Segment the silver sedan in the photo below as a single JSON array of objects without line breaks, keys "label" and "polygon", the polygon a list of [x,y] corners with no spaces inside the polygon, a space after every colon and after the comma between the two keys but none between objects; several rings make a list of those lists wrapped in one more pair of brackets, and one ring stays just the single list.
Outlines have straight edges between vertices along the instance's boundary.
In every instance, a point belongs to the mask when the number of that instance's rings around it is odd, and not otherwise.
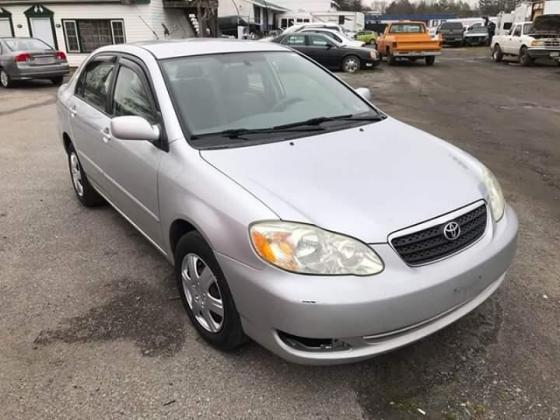
[{"label": "silver sedan", "polygon": [[52,81],[56,85],[62,85],[64,76],[69,72],[69,68],[66,55],[61,51],[56,51],[39,39],[31,38],[0,38],[0,85],[5,88],[11,87],[15,81],[37,79],[47,79]]},{"label": "silver sedan", "polygon": [[72,183],[78,200],[87,207],[108,202],[148,239],[174,267],[179,291],[188,317],[202,337],[219,349],[230,350],[242,344],[248,336],[288,361],[310,364],[329,364],[356,361],[404,346],[449,325],[481,304],[501,286],[515,253],[518,224],[514,211],[506,204],[498,180],[481,162],[450,144],[389,117],[371,103],[368,89],[354,90],[331,73],[295,51],[270,43],[216,40],[184,40],[104,47],[93,53],[58,94],[60,138],[67,153]]}]

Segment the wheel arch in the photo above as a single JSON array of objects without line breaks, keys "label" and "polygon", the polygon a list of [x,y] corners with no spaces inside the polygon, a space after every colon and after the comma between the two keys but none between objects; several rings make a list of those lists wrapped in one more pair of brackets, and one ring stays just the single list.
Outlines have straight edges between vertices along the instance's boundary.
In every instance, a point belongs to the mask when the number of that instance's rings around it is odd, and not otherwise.
[{"label": "wheel arch", "polygon": [[67,132],[64,132],[62,137],[64,148],[67,154],[71,153],[70,152],[70,148],[72,145],[72,141],[70,137]]},{"label": "wheel arch", "polygon": [[178,243],[182,236],[190,232],[194,231],[200,233],[204,237],[202,234],[193,224],[182,218],[180,218],[173,221],[170,226],[169,231],[169,242],[171,253],[170,257],[174,259],[175,251]]}]

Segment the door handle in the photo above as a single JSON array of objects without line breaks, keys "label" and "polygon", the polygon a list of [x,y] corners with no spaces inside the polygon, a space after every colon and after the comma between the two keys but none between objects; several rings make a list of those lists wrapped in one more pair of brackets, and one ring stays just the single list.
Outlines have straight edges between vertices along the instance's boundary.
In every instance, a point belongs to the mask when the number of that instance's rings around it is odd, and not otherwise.
[{"label": "door handle", "polygon": [[104,143],[108,143],[111,139],[110,129],[107,127],[105,127],[105,128],[101,130],[102,138],[102,139]]},{"label": "door handle", "polygon": [[77,107],[74,105],[70,107],[70,115],[73,119],[77,114]]}]

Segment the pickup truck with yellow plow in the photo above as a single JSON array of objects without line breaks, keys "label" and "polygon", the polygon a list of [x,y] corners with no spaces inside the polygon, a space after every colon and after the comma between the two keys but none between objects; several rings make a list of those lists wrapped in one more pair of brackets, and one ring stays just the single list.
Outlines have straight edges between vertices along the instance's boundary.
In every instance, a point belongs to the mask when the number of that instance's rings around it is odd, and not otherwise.
[{"label": "pickup truck with yellow plow", "polygon": [[436,56],[441,54],[442,43],[441,38],[432,38],[423,22],[405,21],[397,21],[389,24],[382,35],[377,40],[377,50],[381,56],[386,57],[389,64],[394,65],[398,59],[407,59],[413,61],[421,58],[425,59],[426,65],[433,65],[435,61]]}]

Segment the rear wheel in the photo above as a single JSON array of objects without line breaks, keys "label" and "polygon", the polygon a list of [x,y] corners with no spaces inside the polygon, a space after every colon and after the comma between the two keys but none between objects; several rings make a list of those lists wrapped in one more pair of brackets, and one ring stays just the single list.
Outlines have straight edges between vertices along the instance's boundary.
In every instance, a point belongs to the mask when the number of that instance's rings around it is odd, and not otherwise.
[{"label": "rear wheel", "polygon": [[533,61],[531,57],[529,56],[527,48],[523,46],[520,51],[519,56],[519,61],[522,66],[528,66],[532,65]]},{"label": "rear wheel", "polygon": [[359,70],[361,66],[361,62],[358,56],[348,56],[346,57],[345,57],[342,63],[342,68],[344,72],[350,73],[354,73]]},{"label": "rear wheel", "polygon": [[9,88],[13,86],[13,82],[11,79],[11,78],[4,69],[0,69],[0,85],[5,88]]},{"label": "rear wheel", "polygon": [[492,59],[496,62],[501,62],[503,59],[503,53],[499,44],[496,44],[494,47],[492,54]]},{"label": "rear wheel", "polygon": [[426,65],[428,66],[432,66],[435,62],[435,56],[427,56],[429,57],[425,57]]},{"label": "rear wheel", "polygon": [[225,278],[211,248],[198,232],[194,231],[186,234],[180,239],[175,252],[175,267],[177,284],[184,307],[191,321],[198,332],[203,338],[218,349],[226,351],[234,349],[247,340],[243,332],[239,315],[235,307],[232,296]]},{"label": "rear wheel", "polygon": [[51,79],[52,83],[56,86],[60,86],[63,82],[64,78],[63,76],[59,76]]}]

